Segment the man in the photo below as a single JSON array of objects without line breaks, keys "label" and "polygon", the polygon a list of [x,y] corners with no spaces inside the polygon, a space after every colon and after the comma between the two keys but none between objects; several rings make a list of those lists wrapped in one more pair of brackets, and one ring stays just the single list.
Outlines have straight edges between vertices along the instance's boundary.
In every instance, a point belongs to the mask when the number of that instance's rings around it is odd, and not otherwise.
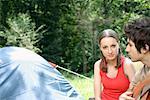
[{"label": "man", "polygon": [[[119,98],[119,100],[148,100],[150,99],[146,99],[150,93],[150,59],[150,17],[143,17],[145,18],[140,18],[128,23],[124,28],[125,33],[127,36],[128,40],[128,44],[126,48],[126,50],[132,61],[141,61],[144,65],[136,74],[134,79],[133,79],[131,83],[128,91],[122,94]],[[147,80],[146,79],[148,80],[146,85],[142,85],[144,87],[141,87],[141,85],[138,85],[139,83],[140,82],[142,83],[143,80]],[[135,91],[139,89],[138,88],[142,88],[140,92],[136,94],[137,96],[135,97],[133,96]],[[138,86],[137,88],[137,84]]]}]

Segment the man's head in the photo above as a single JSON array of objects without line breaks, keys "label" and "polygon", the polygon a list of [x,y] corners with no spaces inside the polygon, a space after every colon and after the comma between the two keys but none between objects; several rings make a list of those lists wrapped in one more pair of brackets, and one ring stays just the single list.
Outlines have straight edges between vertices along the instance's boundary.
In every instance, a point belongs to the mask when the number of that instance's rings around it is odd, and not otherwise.
[{"label": "man's head", "polygon": [[[150,52],[150,17],[143,17],[145,18],[140,18],[128,23],[129,24],[125,25],[124,29],[126,36],[127,34],[128,40],[128,44],[126,50],[129,54],[129,55],[133,61],[140,60],[141,55],[139,54],[142,54],[146,52]],[[138,54],[138,58],[136,57]]]}]

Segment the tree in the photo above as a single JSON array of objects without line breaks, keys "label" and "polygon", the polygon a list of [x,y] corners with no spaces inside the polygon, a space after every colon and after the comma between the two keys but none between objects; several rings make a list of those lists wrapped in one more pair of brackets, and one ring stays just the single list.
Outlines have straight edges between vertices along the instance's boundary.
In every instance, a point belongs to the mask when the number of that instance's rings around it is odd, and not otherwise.
[{"label": "tree", "polygon": [[7,45],[11,45],[15,46],[24,47],[28,49],[32,50],[36,52],[40,52],[40,50],[37,46],[36,48],[36,44],[42,37],[42,32],[40,33],[37,32],[44,26],[42,26],[35,30],[35,25],[32,21],[31,23],[31,19],[28,14],[23,14],[19,13],[18,16],[13,16],[8,19],[7,22],[10,28],[5,30],[6,31],[1,31],[0,35],[6,38],[7,38]]}]

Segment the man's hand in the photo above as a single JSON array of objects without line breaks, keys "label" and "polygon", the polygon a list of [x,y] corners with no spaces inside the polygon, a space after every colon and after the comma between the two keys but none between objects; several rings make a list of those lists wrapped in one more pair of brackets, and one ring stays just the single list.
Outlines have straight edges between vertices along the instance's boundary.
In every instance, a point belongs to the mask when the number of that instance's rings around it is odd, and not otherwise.
[{"label": "man's hand", "polygon": [[132,92],[127,91],[125,92],[119,96],[119,100],[136,100],[132,97],[130,96],[134,93]]}]

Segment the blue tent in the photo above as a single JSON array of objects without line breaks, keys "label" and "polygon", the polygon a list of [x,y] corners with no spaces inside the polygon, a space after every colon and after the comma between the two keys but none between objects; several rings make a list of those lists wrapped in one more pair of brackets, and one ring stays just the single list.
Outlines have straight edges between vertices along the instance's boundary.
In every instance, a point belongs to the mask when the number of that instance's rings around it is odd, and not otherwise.
[{"label": "blue tent", "polygon": [[57,69],[53,67],[43,58],[37,54],[29,50],[23,48],[17,47],[5,47],[0,49],[0,100],[83,100],[82,96],[78,93],[62,75]]}]

